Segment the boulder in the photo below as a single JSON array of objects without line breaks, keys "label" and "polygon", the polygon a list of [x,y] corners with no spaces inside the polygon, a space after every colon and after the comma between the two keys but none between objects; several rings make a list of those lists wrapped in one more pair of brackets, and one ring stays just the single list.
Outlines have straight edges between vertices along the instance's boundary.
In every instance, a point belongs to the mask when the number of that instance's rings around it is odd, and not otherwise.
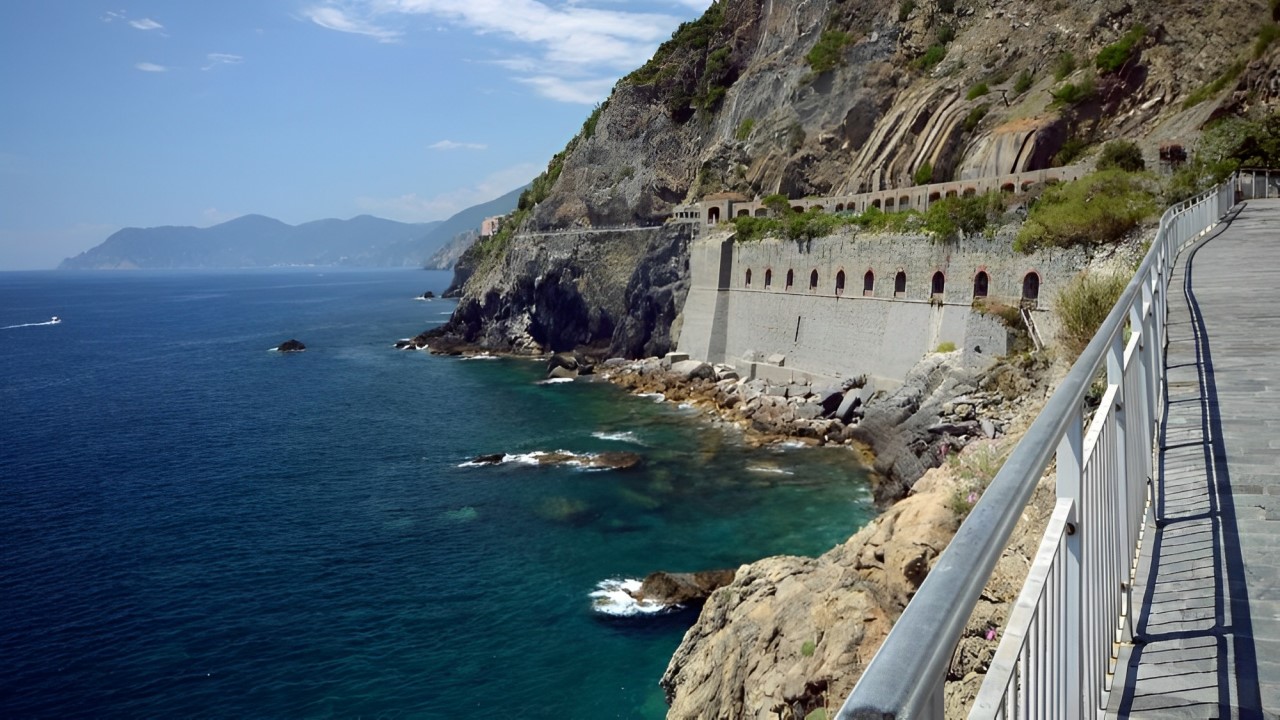
[{"label": "boulder", "polygon": [[306,349],[305,345],[301,342],[295,339],[289,339],[281,344],[276,348],[278,352],[286,353],[291,352],[300,352]]},{"label": "boulder", "polygon": [[576,378],[578,374],[577,371],[561,366],[555,366],[550,369],[547,374],[547,379],[571,379]]},{"label": "boulder", "polygon": [[814,396],[817,402],[822,408],[825,414],[835,413],[844,401],[844,392],[837,388],[826,388],[815,391]]},{"label": "boulder", "polygon": [[733,581],[736,569],[722,569],[689,573],[654,572],[645,577],[638,591],[631,594],[639,601],[651,601],[667,606],[704,601],[711,593]]},{"label": "boulder", "polygon": [[424,292],[421,297],[424,299],[432,299],[436,297],[433,291],[427,290],[429,291]]},{"label": "boulder", "polygon": [[557,353],[550,356],[547,366],[547,378],[556,378],[575,377],[578,375],[579,365],[578,359],[571,354],[565,353]]},{"label": "boulder", "polygon": [[688,380],[697,379],[704,379],[715,380],[715,371],[713,367],[707,363],[696,360],[687,360],[673,362],[670,368],[672,373]]},{"label": "boulder", "polygon": [[835,412],[835,417],[840,420],[847,422],[852,415],[854,410],[864,403],[861,391],[858,389],[851,389],[844,393],[842,399]]},{"label": "boulder", "polygon": [[672,351],[666,354],[661,360],[662,367],[665,369],[671,369],[674,364],[685,361],[690,359],[687,353],[681,353]]}]

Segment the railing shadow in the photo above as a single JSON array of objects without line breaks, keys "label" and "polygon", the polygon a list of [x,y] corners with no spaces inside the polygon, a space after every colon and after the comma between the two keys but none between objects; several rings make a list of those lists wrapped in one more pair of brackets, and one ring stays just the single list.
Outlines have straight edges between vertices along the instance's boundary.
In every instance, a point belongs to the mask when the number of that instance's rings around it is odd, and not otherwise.
[{"label": "railing shadow", "polygon": [[[1194,291],[1193,268],[1197,251],[1228,227],[1239,212],[1237,208],[1217,231],[1188,250],[1184,271],[1184,287],[1194,340],[1195,363],[1166,364],[1166,370],[1195,368],[1199,383],[1199,398],[1171,398],[1166,384],[1164,414],[1161,420],[1156,532],[1133,649],[1118,710],[1119,717],[1146,714],[1161,716],[1173,711],[1216,710],[1216,717],[1263,718],[1251,617],[1220,410],[1209,332]],[[1176,443],[1169,440],[1170,420],[1198,420],[1198,426],[1181,424]],[[1187,433],[1187,429],[1199,429],[1199,440]]]}]

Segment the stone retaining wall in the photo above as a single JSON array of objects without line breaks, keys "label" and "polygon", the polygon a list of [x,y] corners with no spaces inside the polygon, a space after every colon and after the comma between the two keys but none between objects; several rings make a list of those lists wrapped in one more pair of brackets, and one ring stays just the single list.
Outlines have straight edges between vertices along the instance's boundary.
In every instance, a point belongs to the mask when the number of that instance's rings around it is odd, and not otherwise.
[{"label": "stone retaining wall", "polygon": [[[733,242],[728,232],[715,232],[693,243],[690,256],[691,288],[685,304],[678,348],[695,358],[734,365],[743,373],[780,382],[814,377],[842,379],[866,374],[884,385],[896,385],[919,359],[947,341],[969,354],[998,355],[1007,353],[1009,333],[1001,318],[974,310],[975,293],[982,293],[982,278],[987,300],[1014,307],[1026,302],[1043,337],[1055,334],[1048,307],[1061,286],[1084,266],[1087,256],[1079,249],[1055,249],[1027,255],[1011,251],[1009,236],[971,238],[952,243],[935,243],[923,236],[860,236],[844,234],[804,243],[775,239],[744,243]],[[864,292],[866,273],[871,273],[870,291]]]}]

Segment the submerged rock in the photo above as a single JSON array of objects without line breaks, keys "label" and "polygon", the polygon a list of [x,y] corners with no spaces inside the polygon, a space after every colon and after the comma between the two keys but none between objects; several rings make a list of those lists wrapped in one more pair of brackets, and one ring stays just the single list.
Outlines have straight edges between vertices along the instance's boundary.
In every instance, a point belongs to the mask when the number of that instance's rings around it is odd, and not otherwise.
[{"label": "submerged rock", "polygon": [[300,352],[306,349],[305,345],[301,342],[295,339],[289,339],[276,348],[278,352]]}]

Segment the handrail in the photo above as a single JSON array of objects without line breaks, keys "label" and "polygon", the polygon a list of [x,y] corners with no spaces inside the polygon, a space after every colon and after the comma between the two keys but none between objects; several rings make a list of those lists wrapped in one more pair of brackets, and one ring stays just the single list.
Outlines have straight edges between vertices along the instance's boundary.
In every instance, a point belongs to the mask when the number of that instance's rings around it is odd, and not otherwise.
[{"label": "handrail", "polygon": [[[951,658],[977,600],[1045,469],[1060,449],[1058,474],[1061,489],[1064,477],[1074,474],[1077,493],[1082,464],[1083,428],[1082,407],[1095,377],[1105,364],[1111,365],[1123,351],[1122,339],[1127,320],[1134,319],[1132,332],[1150,331],[1147,347],[1162,353],[1164,341],[1165,289],[1173,260],[1184,244],[1210,230],[1234,203],[1235,179],[1164,211],[1155,242],[1102,325],[970,513],[888,635],[839,712],[839,719],[943,717],[943,686]],[[1149,378],[1153,402],[1162,376],[1162,363],[1156,363],[1158,377]],[[1149,454],[1153,428],[1144,428],[1146,446]]]}]

